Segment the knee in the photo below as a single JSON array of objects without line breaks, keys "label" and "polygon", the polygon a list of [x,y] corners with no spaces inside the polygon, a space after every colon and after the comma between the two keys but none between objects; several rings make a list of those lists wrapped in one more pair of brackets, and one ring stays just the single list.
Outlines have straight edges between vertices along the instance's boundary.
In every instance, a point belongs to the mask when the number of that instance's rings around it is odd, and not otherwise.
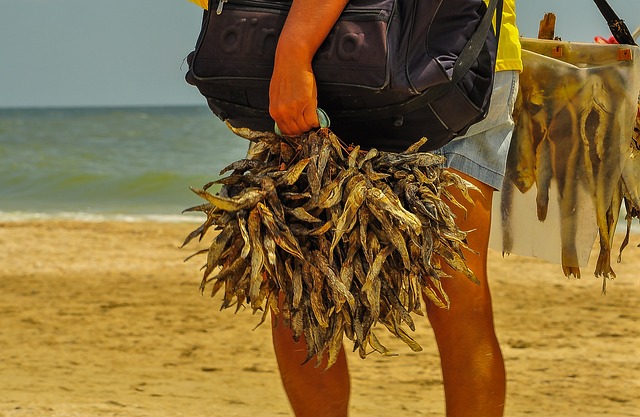
[{"label": "knee", "polygon": [[438,307],[429,301],[425,299],[427,316],[436,336],[443,334],[450,334],[455,337],[480,333],[493,332],[493,308],[489,290],[486,286],[486,279],[480,284],[475,284],[462,277],[457,277],[452,279],[464,282],[449,283],[445,288],[450,300],[450,305],[448,309]]}]

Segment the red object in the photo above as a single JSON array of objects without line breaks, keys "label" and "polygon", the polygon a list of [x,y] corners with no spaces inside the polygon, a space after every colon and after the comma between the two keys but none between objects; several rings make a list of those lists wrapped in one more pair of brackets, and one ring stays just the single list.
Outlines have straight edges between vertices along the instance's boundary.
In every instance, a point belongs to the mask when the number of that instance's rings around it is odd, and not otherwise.
[{"label": "red object", "polygon": [[618,44],[617,40],[613,37],[615,36],[611,36],[607,39],[601,36],[596,36],[594,39],[595,42],[599,44]]}]

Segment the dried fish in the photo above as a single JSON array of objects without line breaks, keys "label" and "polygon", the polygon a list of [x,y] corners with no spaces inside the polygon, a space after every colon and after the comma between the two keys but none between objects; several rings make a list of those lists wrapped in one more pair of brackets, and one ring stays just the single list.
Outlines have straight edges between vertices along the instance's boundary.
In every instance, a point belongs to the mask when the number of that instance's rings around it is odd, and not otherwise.
[{"label": "dried fish", "polygon": [[[626,191],[625,177],[638,168],[626,168],[633,165],[633,153],[627,150],[627,139],[636,105],[636,92],[628,86],[637,84],[637,65],[623,65],[611,62],[609,53],[616,54],[616,48],[593,50],[587,45],[567,49],[562,57],[550,54],[551,43],[528,40],[523,43],[524,70],[520,78],[520,89],[514,113],[515,129],[507,163],[508,168],[502,194],[503,252],[509,253],[514,245],[510,212],[515,190],[525,193],[535,185],[536,190],[536,216],[541,221],[547,220],[550,189],[556,187],[560,222],[561,257],[562,269],[566,276],[580,277],[577,237],[581,220],[581,194],[589,197],[593,206],[601,251],[595,264],[594,276],[603,277],[603,290],[607,280],[616,276],[611,264],[611,246],[617,218],[622,202],[632,201]],[[564,48],[561,44],[552,47]]]},{"label": "dried fish", "polygon": [[366,182],[364,178],[361,178],[352,188],[348,196],[343,212],[336,225],[331,246],[331,254],[344,234],[350,232],[353,227],[354,227],[358,210],[365,200],[366,190]]},{"label": "dried fish", "polygon": [[322,222],[322,220],[314,216],[309,213],[302,207],[296,207],[288,210],[288,213],[295,217],[297,219],[307,223],[317,223]]},{"label": "dried fish", "polygon": [[287,170],[285,175],[278,181],[279,185],[285,185],[290,186],[296,183],[303,172],[307,165],[310,161],[310,158],[306,158],[299,161],[291,168]]},{"label": "dried fish", "polygon": [[205,222],[188,236],[185,243],[202,236],[213,226],[222,231],[214,238],[210,249],[202,285],[212,284],[213,295],[224,286],[223,309],[236,304],[236,312],[248,302],[254,312],[261,310],[261,324],[269,311],[280,312],[296,341],[304,334],[307,345],[307,361],[315,357],[318,365],[326,352],[329,366],[334,364],[346,335],[363,358],[372,351],[390,354],[373,333],[374,326],[379,322],[414,350],[420,350],[419,345],[403,328],[416,329],[410,314],[422,314],[422,300],[432,300],[437,306],[448,308],[449,301],[440,284],[441,262],[449,262],[452,267],[466,273],[471,280],[476,279],[464,264],[465,233],[457,228],[451,211],[444,201],[446,187],[456,187],[467,199],[471,185],[453,173],[445,173],[440,156],[418,152],[423,140],[399,154],[346,146],[329,130],[324,128],[297,138],[275,138],[269,134],[240,129],[233,131],[252,141],[247,157],[224,168],[233,173],[217,181],[223,185],[217,195],[207,190],[212,183],[195,192],[209,203],[190,209],[207,214]]},{"label": "dried fish", "polygon": [[626,212],[625,218],[626,224],[626,233],[619,250],[618,262],[621,261],[622,252],[628,244],[632,220],[635,218],[640,220],[640,100],[638,103],[634,129],[630,143],[626,153],[626,162],[623,168],[621,186]]},{"label": "dried fish", "polygon": [[250,208],[266,197],[267,193],[263,190],[253,189],[246,189],[239,195],[233,198],[227,198],[212,194],[205,190],[192,189],[192,191],[201,197],[205,199],[218,208],[228,212],[233,212]]}]

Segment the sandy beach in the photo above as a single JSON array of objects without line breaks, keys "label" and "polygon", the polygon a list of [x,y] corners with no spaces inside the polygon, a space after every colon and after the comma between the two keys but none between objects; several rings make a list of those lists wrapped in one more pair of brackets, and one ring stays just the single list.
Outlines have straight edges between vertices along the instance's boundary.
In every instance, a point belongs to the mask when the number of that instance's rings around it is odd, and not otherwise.
[{"label": "sandy beach", "polygon": [[[219,311],[220,299],[199,295],[200,260],[183,263],[183,259],[205,244],[178,248],[195,223],[91,222],[54,220],[0,223],[0,417],[81,416],[164,417],[185,416],[292,416],[278,375],[271,345],[269,323],[252,330],[260,319],[248,312]],[[640,235],[634,235],[621,263],[613,266],[619,277],[608,284],[608,294],[600,295],[601,281],[592,276],[592,265],[584,269],[582,280],[565,279],[559,266],[529,258],[490,252],[490,278],[494,299],[496,327],[506,361],[508,377],[507,416],[640,416]],[[416,354],[380,330],[383,342],[400,355],[391,358],[373,354],[362,361],[355,352],[349,354],[352,377],[351,416],[444,416],[444,404],[437,351],[427,319],[419,319],[416,337],[425,350]]]}]

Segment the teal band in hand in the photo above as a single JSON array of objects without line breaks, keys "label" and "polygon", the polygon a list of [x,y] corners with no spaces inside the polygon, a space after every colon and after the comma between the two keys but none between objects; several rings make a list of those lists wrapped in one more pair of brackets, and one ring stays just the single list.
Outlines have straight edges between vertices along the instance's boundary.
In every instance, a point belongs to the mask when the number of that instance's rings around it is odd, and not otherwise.
[{"label": "teal band in hand", "polygon": [[[319,122],[321,128],[326,128],[330,127],[330,120],[327,114],[324,110],[323,110],[319,108],[318,107],[316,111]],[[282,134],[277,124],[277,122],[274,126],[274,131],[278,136],[282,136]]]},{"label": "teal band in hand", "polygon": [[317,114],[319,121],[320,127],[323,128],[329,128],[330,126],[330,120],[327,114],[323,109],[317,108]]}]

